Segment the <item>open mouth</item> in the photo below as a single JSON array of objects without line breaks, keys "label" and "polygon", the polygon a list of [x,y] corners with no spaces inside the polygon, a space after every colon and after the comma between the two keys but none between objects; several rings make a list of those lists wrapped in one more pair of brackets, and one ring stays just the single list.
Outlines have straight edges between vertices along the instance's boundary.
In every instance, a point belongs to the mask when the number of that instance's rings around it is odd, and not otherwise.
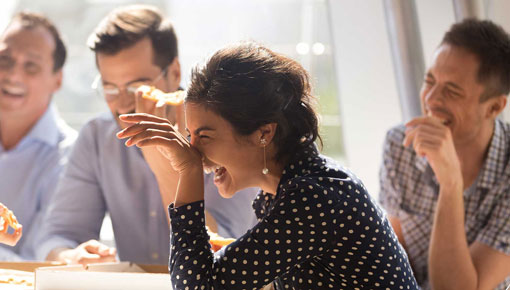
[{"label": "open mouth", "polygon": [[1,90],[2,94],[9,97],[20,98],[24,97],[26,92],[25,91],[23,88],[15,86],[11,86],[5,85],[6,86],[2,86]]},{"label": "open mouth", "polygon": [[446,113],[442,113],[442,111],[438,112],[429,110],[427,113],[427,115],[432,117],[432,116],[437,118],[441,121],[443,125],[448,126],[452,124],[452,121]]},{"label": "open mouth", "polygon": [[217,165],[218,166],[214,166],[210,167],[204,166],[204,172],[208,174],[210,173],[214,173],[214,183],[222,181],[225,176],[227,171],[225,168],[225,167]]}]

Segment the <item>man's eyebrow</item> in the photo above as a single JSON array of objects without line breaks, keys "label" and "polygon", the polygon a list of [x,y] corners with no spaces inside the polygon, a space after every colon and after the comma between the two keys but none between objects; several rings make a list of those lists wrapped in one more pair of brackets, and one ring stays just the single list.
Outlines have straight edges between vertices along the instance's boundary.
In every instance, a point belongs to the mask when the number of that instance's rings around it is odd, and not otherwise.
[{"label": "man's eyebrow", "polygon": [[212,131],[216,130],[212,128],[207,126],[203,126],[199,128],[194,131],[194,134],[197,135],[201,132],[204,131]]}]

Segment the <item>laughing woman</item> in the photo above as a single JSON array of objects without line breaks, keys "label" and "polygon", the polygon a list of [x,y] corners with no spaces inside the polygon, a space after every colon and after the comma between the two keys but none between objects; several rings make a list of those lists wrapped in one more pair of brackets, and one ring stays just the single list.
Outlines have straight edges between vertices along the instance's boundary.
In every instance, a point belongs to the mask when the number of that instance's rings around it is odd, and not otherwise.
[{"label": "laughing woman", "polygon": [[[170,263],[169,268],[174,289],[259,289],[270,282],[275,289],[418,289],[405,253],[382,211],[369,195],[362,183],[356,176],[327,157],[320,155],[314,143],[318,138],[318,117],[314,109],[315,98],[311,94],[308,73],[296,62],[259,45],[248,43],[226,47],[215,53],[204,67],[194,69],[186,101],[186,122],[191,141],[179,134],[166,120],[148,115],[138,114],[122,116],[122,120],[134,124],[118,134],[120,138],[128,138],[127,146],[157,146],[180,176],[175,202],[169,208],[172,230]],[[214,170],[215,183],[223,197],[230,197],[243,188],[258,186],[261,190],[253,205],[259,220],[258,224],[236,241],[215,254],[210,250],[209,239],[204,223],[203,170]]]}]

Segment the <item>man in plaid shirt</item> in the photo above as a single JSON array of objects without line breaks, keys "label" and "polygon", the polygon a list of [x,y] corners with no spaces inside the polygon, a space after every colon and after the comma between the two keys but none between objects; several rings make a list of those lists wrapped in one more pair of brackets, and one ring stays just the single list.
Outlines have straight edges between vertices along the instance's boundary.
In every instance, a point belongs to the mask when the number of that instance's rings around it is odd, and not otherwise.
[{"label": "man in plaid shirt", "polygon": [[423,289],[504,289],[510,282],[510,125],[495,118],[504,110],[510,88],[510,37],[502,28],[489,21],[467,20],[453,25],[445,35],[435,54],[432,66],[428,69],[420,95],[423,115],[389,131],[385,140],[383,162],[380,173],[381,183],[380,202],[387,211],[388,216],[400,241],[407,251],[418,282]]}]

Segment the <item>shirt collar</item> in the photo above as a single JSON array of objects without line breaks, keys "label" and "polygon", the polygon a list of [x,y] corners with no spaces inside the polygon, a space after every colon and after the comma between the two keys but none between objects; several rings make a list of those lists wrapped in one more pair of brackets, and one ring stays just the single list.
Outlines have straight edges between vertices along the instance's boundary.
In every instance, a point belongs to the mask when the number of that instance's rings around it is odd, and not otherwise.
[{"label": "shirt collar", "polygon": [[479,176],[480,177],[478,185],[480,187],[486,188],[490,188],[494,185],[501,175],[504,170],[504,167],[506,163],[506,156],[505,152],[508,151],[506,147],[507,145],[504,139],[504,137],[502,125],[502,121],[496,119],[495,123],[493,135],[491,139],[490,145],[483,165],[482,170]]},{"label": "shirt collar", "polygon": [[302,176],[310,173],[310,166],[313,161],[319,156],[319,152],[317,146],[313,143],[299,151],[290,159],[288,163],[283,170],[281,180],[278,188],[282,188],[284,183],[289,180],[298,176]]},{"label": "shirt collar", "polygon": [[45,112],[35,125],[29,132],[26,137],[26,139],[29,139],[41,141],[51,146],[55,146],[58,144],[60,135],[58,128],[59,117],[55,105],[50,104]]}]

